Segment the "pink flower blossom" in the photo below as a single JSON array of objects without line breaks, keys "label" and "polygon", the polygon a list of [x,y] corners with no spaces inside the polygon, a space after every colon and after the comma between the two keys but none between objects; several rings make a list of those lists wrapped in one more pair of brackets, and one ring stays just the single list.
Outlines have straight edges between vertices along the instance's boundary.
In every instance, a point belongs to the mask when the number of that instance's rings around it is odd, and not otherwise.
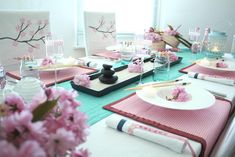
[{"label": "pink flower blossom", "polygon": [[178,102],[185,102],[189,100],[189,94],[186,92],[184,87],[178,86],[177,87],[173,89],[172,94],[173,98],[171,99]]},{"label": "pink flower blossom", "polygon": [[[74,91],[68,91],[62,88],[47,88],[44,92],[40,93],[34,97],[31,103],[20,112],[14,112],[3,117],[2,117],[0,125],[0,149],[0,156],[18,157],[31,156],[29,157],[62,156],[77,156],[86,157],[90,154],[85,150],[75,151],[75,147],[82,143],[86,140],[87,132],[86,115],[78,110],[77,111],[77,107],[81,104],[74,99],[78,94]],[[57,103],[55,107],[41,119],[36,121],[32,121],[34,117],[35,113],[32,115],[32,111],[38,106],[44,102],[52,100],[56,100]],[[8,106],[10,102],[14,104],[15,103],[20,103],[22,106],[22,100],[18,101],[19,97],[16,93],[12,98],[11,95],[6,99],[7,104],[3,106]],[[71,151],[71,154],[67,154],[68,151]],[[24,107],[26,105],[23,103]]]},{"label": "pink flower blossom", "polygon": [[45,19],[44,22],[46,25],[49,24],[49,20],[47,19]]},{"label": "pink flower blossom", "polygon": [[18,157],[46,157],[46,154],[44,150],[39,144],[38,142],[30,140],[26,141],[25,141],[20,148],[18,153]]},{"label": "pink flower blossom", "polygon": [[30,31],[29,33],[32,37],[33,36],[35,32],[34,31]]},{"label": "pink flower blossom", "polygon": [[31,53],[33,52],[33,47],[29,46],[28,48],[28,52]]},{"label": "pink flower blossom", "polygon": [[75,137],[73,132],[65,130],[64,128],[59,128],[56,132],[55,134],[51,134],[48,143],[46,145],[48,150],[48,154],[51,156],[54,156],[59,155],[64,156],[67,150],[71,149],[76,146],[75,140],[74,139]]},{"label": "pink flower blossom", "polygon": [[196,53],[200,52],[201,47],[200,43],[194,42],[196,43],[193,43],[191,47],[191,51],[194,53]]},{"label": "pink flower blossom", "polygon": [[25,108],[24,100],[22,98],[18,93],[14,92],[13,92],[9,94],[8,94],[5,99],[5,104],[6,114],[9,115],[16,112],[20,112],[24,110]]},{"label": "pink flower blossom", "polygon": [[71,157],[89,157],[90,155],[90,154],[86,149],[82,149],[80,150],[76,150],[72,151]]},{"label": "pink flower blossom", "polygon": [[43,122],[38,122],[32,123],[32,113],[26,110],[20,113],[16,113],[14,114],[3,118],[1,125],[1,126],[5,133],[5,135],[8,139],[8,140],[12,141],[17,145],[28,139],[35,139],[39,141],[41,141],[44,136],[44,132],[45,128],[43,128]]},{"label": "pink flower blossom", "polygon": [[45,34],[44,30],[40,30],[39,33],[40,35],[44,35]]},{"label": "pink flower blossom", "polygon": [[189,97],[189,96],[186,92],[183,92],[179,93],[177,98],[176,101],[180,102],[184,102],[188,101]]},{"label": "pink flower blossom", "polygon": [[18,24],[15,29],[16,29],[17,32],[20,32],[21,28],[20,24],[19,26]]},{"label": "pink flower blossom", "polygon": [[128,71],[131,73],[142,73],[144,71],[143,66],[144,65],[142,60],[140,59],[133,59],[133,62],[129,63],[128,66]]},{"label": "pink flower blossom", "polygon": [[177,60],[178,60],[178,56],[175,54],[177,53],[171,52],[170,51],[168,52],[170,61],[173,62]]},{"label": "pink flower blossom", "polygon": [[90,77],[88,75],[84,74],[77,74],[76,76],[75,74],[75,78],[74,76],[73,82],[77,85],[88,87],[90,86]]},{"label": "pink flower blossom", "polygon": [[44,91],[41,91],[38,93],[33,97],[31,102],[28,106],[30,111],[32,111],[41,104],[45,102],[46,102],[47,98],[47,97]]},{"label": "pink flower blossom", "polygon": [[32,25],[32,21],[31,20],[27,20],[27,25]]},{"label": "pink flower blossom", "polygon": [[151,40],[153,42],[157,42],[162,41],[162,39],[161,35],[154,32],[146,32],[144,35],[144,39],[147,40]]},{"label": "pink flower blossom", "polygon": [[165,33],[171,36],[179,35],[179,31],[178,33],[177,30],[172,30],[168,27],[164,30],[164,34]]},{"label": "pink flower blossom", "polygon": [[38,25],[40,25],[42,24],[42,20],[38,20],[37,24],[38,22]]},{"label": "pink flower blossom", "polygon": [[26,36],[26,32],[21,32],[20,37],[25,37]]},{"label": "pink flower blossom", "polygon": [[216,67],[221,68],[228,68],[228,64],[223,61],[219,61],[216,63]]},{"label": "pink flower blossom", "polygon": [[20,18],[20,22],[23,23],[25,22],[25,18]]},{"label": "pink flower blossom", "polygon": [[41,66],[44,66],[53,65],[54,63],[53,59],[49,58],[51,57],[47,57],[43,59],[41,63]]},{"label": "pink flower blossom", "polygon": [[15,47],[16,47],[20,44],[16,41],[15,42],[14,40],[12,45]]},{"label": "pink flower blossom", "polygon": [[41,44],[37,43],[34,45],[36,49],[40,49],[40,45]]},{"label": "pink flower blossom", "polygon": [[5,140],[1,140],[0,143],[0,149],[1,147],[0,152],[0,156],[3,157],[18,157],[18,153],[16,148],[15,147],[15,146],[10,143],[9,143]]}]

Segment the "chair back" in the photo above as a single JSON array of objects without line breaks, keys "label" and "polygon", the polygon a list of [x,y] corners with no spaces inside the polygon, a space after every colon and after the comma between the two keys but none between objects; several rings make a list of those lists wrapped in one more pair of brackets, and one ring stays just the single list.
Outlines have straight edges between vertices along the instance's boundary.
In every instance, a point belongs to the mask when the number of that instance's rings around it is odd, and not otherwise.
[{"label": "chair back", "polygon": [[45,51],[45,36],[50,34],[49,12],[43,11],[0,11],[0,27],[1,25],[0,34],[0,63],[6,66],[10,66],[17,65],[18,61],[13,58],[21,57],[27,55],[33,56],[36,58],[40,58],[45,57],[46,52]]},{"label": "chair back", "polygon": [[100,52],[104,50],[108,46],[117,44],[116,43],[116,28],[115,17],[115,13],[105,12],[84,12],[84,24],[85,38],[85,42],[86,56],[90,56]]}]

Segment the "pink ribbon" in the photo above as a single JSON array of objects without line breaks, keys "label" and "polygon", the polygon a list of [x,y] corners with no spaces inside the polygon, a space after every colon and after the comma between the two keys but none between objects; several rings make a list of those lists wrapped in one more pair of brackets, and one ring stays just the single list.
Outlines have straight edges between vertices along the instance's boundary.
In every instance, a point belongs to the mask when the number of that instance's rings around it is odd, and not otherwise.
[{"label": "pink ribbon", "polygon": [[186,148],[188,146],[192,155],[192,157],[196,157],[196,154],[193,148],[189,142],[186,138],[180,137],[176,135],[170,134],[163,131],[157,130],[158,129],[153,129],[149,127],[137,124],[132,124],[128,129],[128,133],[133,135],[134,129],[140,129],[151,132],[157,134],[172,138],[182,141],[186,144]]}]

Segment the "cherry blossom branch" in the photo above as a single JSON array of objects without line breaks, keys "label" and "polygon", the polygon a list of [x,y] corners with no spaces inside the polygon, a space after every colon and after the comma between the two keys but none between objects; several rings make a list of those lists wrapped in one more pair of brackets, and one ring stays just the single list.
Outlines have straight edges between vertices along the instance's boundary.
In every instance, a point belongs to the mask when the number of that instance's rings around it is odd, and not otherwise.
[{"label": "cherry blossom branch", "polygon": [[114,27],[115,25],[114,21],[113,23],[112,21],[111,24],[107,27],[104,29],[105,23],[104,17],[101,17],[100,21],[99,19],[99,25],[95,27],[96,26],[87,26],[90,28],[96,31],[97,32],[102,33],[105,38],[109,37],[107,36],[110,35],[114,38],[115,36],[112,34],[116,31]]},{"label": "cherry blossom branch", "polygon": [[34,38],[37,33],[42,30],[47,26],[46,22],[41,28],[40,24],[37,29],[30,38],[31,39],[25,40],[20,40],[20,37],[23,32],[26,31],[26,30],[29,26],[31,24],[27,24],[24,28],[24,22],[22,22],[20,28],[20,30],[16,38],[10,37],[1,37],[0,40],[3,40],[7,39],[15,41],[21,43],[25,43],[34,48],[35,48],[37,47],[33,45],[29,42],[36,41],[40,41],[40,40],[44,43],[45,43],[45,39],[44,41],[45,36],[41,36],[40,38]]}]

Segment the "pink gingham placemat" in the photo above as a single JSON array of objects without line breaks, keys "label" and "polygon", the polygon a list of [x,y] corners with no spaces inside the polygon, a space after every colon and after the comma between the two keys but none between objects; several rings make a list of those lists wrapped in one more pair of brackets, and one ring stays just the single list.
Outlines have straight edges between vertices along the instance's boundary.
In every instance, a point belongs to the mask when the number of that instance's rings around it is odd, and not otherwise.
[{"label": "pink gingham placemat", "polygon": [[209,108],[200,110],[176,110],[159,107],[148,103],[141,100],[135,93],[108,105],[104,106],[104,109],[106,109],[122,115],[133,119],[140,122],[145,123],[166,131],[200,142],[202,145],[202,150],[200,156],[208,156],[216,142],[220,134],[224,128],[228,120],[231,107],[231,103],[227,100],[217,99],[214,105]]},{"label": "pink gingham placemat", "polygon": [[233,71],[225,71],[213,69],[211,69],[203,67],[200,66],[195,63],[191,65],[190,65],[179,70],[179,71],[183,73],[194,72],[208,75],[216,77],[226,78],[230,79],[235,80],[235,72]]},{"label": "pink gingham placemat", "polygon": [[[83,67],[70,67],[72,68],[68,68],[61,70],[57,70],[57,83],[64,82],[62,81],[72,80],[75,75],[78,74],[89,74],[95,72],[96,70],[91,68]],[[40,74],[40,79],[46,86],[50,86],[54,84],[55,82],[55,72],[53,71],[40,71],[39,76]],[[19,71],[10,71],[6,73],[8,74],[7,75],[13,78],[20,80],[20,76]]]},{"label": "pink gingham placemat", "polygon": [[110,51],[105,50],[98,52],[92,55],[99,56],[111,59],[117,59],[115,60],[120,59],[121,56],[119,52]]}]

